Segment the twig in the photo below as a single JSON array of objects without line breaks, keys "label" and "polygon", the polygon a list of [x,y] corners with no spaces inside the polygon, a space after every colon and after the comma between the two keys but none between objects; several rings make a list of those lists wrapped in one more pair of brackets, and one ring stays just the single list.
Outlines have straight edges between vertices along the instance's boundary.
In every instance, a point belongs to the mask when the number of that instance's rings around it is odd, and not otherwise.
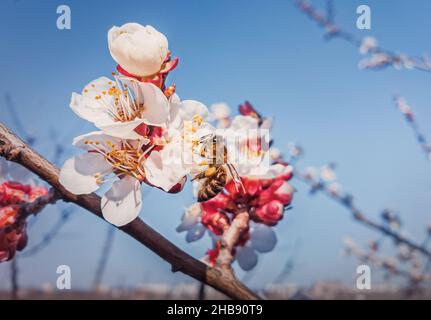
[{"label": "twig", "polygon": [[27,131],[16,111],[16,109],[13,103],[11,95],[7,92],[4,97],[5,99],[6,106],[8,110],[14,124],[16,128],[21,135],[23,135],[24,139],[29,145],[33,145],[35,141],[35,138],[27,132]]},{"label": "twig", "polygon": [[[145,223],[139,217],[133,221],[120,229],[154,252],[172,265],[173,272],[180,271],[196,279],[209,285],[234,299],[259,299],[259,297],[238,280],[230,270],[219,268],[211,268],[183,251],[165,238]],[[58,193],[65,202],[72,202],[86,209],[97,216],[102,218],[100,199],[98,195],[94,194],[84,195],[76,195],[71,193],[64,188],[59,181],[59,169],[34,151],[0,122],[0,155],[11,161],[19,163],[37,175],[56,189]]]},{"label": "twig", "polygon": [[60,218],[42,238],[39,243],[34,245],[20,254],[20,257],[26,257],[24,258],[30,257],[36,254],[41,251],[48,246],[59,233],[62,228],[68,220],[75,208],[67,208],[62,211]]},{"label": "twig", "polygon": [[[342,29],[333,23],[333,9],[327,10],[326,16],[322,14],[315,8],[311,5],[309,1],[303,0],[294,0],[295,3],[299,10],[308,16],[309,18],[326,31],[326,39],[339,38],[344,40],[357,48],[361,47],[362,41],[354,36],[354,35]],[[368,67],[373,69],[382,68],[391,65],[399,65],[403,64],[406,68],[413,69],[430,73],[431,71],[431,65],[425,57],[417,58],[419,57],[412,57],[402,54],[398,54],[380,47],[376,46],[369,49],[368,53],[377,55],[381,57],[376,64]]]},{"label": "twig", "polygon": [[102,252],[102,254],[98,263],[93,284],[94,289],[98,289],[101,283],[106,266],[108,261],[112,246],[116,229],[112,226],[108,226],[108,228],[106,238],[104,242],[104,246]]},{"label": "twig", "polygon": [[320,192],[349,210],[353,218],[357,221],[368,227],[377,231],[393,239],[397,243],[402,243],[419,252],[425,256],[431,258],[431,252],[427,248],[408,239],[394,230],[387,226],[374,221],[368,218],[354,205],[353,200],[349,197],[343,197],[336,193],[332,192],[325,187],[322,183],[316,182],[308,177],[305,173],[303,173],[296,169],[294,174],[294,178],[295,177],[311,186],[312,190]]},{"label": "twig", "polygon": [[10,263],[11,271],[10,269],[11,289],[11,299],[13,300],[17,300],[18,298],[19,285],[18,282],[18,275],[19,269],[18,271],[17,257],[14,257]]},{"label": "twig", "polygon": [[427,140],[425,136],[422,132],[420,128],[413,112],[411,108],[407,103],[405,99],[395,94],[394,99],[394,103],[398,110],[403,114],[406,121],[411,128],[414,134],[416,140],[419,145],[426,156],[427,160],[431,160],[431,144]]},{"label": "twig", "polygon": [[199,285],[198,296],[198,300],[205,300],[205,284],[201,282]]},{"label": "twig", "polygon": [[237,214],[228,228],[224,232],[220,240],[220,251],[216,262],[218,266],[223,269],[231,270],[232,269],[231,265],[234,259],[232,252],[240,237],[244,231],[248,228],[249,220],[249,215],[247,211],[244,211]]}]

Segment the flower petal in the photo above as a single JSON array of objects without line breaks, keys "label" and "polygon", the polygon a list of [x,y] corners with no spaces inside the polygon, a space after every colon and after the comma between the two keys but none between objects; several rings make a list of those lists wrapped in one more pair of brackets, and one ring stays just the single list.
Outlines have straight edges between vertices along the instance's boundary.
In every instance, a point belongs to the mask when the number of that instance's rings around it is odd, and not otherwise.
[{"label": "flower petal", "polygon": [[249,271],[255,267],[257,265],[258,259],[256,252],[250,247],[246,246],[247,247],[241,247],[237,248],[236,257],[237,260],[240,267],[245,271]]},{"label": "flower petal", "polygon": [[189,171],[183,163],[182,159],[181,150],[168,143],[162,151],[153,151],[144,163],[146,178],[150,184],[160,188],[167,192],[174,186],[183,179],[183,178]]},{"label": "flower petal", "polygon": [[200,204],[199,203],[195,203],[188,208],[186,208],[182,218],[182,222],[181,223],[176,229],[177,232],[182,232],[188,230],[189,230],[199,222],[201,218],[202,214],[202,209]]},{"label": "flower petal", "polygon": [[101,205],[103,216],[110,223],[118,227],[124,226],[138,217],[140,211],[142,206],[142,200],[140,184],[138,180],[130,176],[127,176],[122,179],[114,182],[110,190],[108,190],[102,198]]},{"label": "flower petal", "polygon": [[69,191],[75,194],[88,194],[95,191],[99,188],[95,174],[103,172],[105,174],[111,170],[112,168],[107,162],[101,154],[88,152],[80,155],[75,156],[66,161],[60,172],[60,183]]},{"label": "flower petal", "polygon": [[71,109],[80,117],[88,121],[93,122],[97,120],[109,118],[109,116],[106,112],[107,106],[114,104],[114,97],[105,93],[109,91],[109,88],[113,86],[115,82],[106,77],[100,77],[87,85],[83,90],[82,94],[72,93],[72,96],[70,104]]},{"label": "flower petal", "polygon": [[208,115],[208,110],[206,106],[200,102],[193,100],[185,100],[183,101],[182,102],[182,107],[180,110],[183,121],[187,121],[187,120],[191,121],[195,115],[199,115],[202,119],[206,119]]},{"label": "flower petal", "polygon": [[264,253],[269,252],[273,250],[277,242],[277,238],[275,233],[272,228],[262,224],[254,223],[251,228],[250,233],[250,239],[251,247],[260,253]]},{"label": "flower petal", "polygon": [[75,138],[74,139],[72,144],[76,147],[81,148],[85,150],[93,150],[94,146],[93,145],[88,143],[89,141],[94,142],[96,142],[102,146],[108,148],[107,142],[114,144],[117,148],[119,148],[121,143],[120,139],[111,136],[106,134],[102,131],[94,131],[89,133],[81,135]]},{"label": "flower petal", "polygon": [[204,236],[206,229],[202,224],[197,224],[188,230],[188,231],[186,235],[186,240],[188,243],[196,241],[200,239]]},{"label": "flower petal", "polygon": [[158,87],[151,83],[145,83],[139,82],[139,86],[136,88],[135,93],[137,100],[139,101],[138,97],[143,97],[144,109],[141,116],[145,123],[150,125],[159,126],[163,124],[168,120],[169,112],[169,107],[168,100],[162,91]]},{"label": "flower petal", "polygon": [[105,118],[95,122],[95,126],[102,130],[104,132],[114,137],[126,139],[144,139],[143,137],[134,131],[138,126],[144,122],[143,120],[138,118],[132,121],[124,122],[116,122]]}]

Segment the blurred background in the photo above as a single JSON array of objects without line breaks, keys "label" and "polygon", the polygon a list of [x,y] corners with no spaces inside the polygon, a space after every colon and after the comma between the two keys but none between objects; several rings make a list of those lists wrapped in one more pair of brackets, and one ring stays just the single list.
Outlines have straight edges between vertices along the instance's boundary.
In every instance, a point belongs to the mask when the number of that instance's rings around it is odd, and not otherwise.
[{"label": "blurred background", "polygon": [[[362,57],[357,48],[342,39],[325,40],[324,31],[297,9],[293,1],[247,1],[243,0],[199,1],[51,1],[5,0],[0,3],[0,37],[2,44],[0,55],[0,120],[19,133],[35,137],[34,148],[52,161],[59,144],[64,150],[56,160],[58,165],[75,152],[71,145],[72,137],[94,130],[91,125],[74,114],[68,107],[72,91],[80,92],[87,83],[100,76],[109,76],[116,66],[107,49],[107,30],[130,21],[152,25],[167,36],[172,56],[180,58],[180,65],[169,75],[168,83],[175,83],[180,98],[199,100],[208,106],[223,101],[234,109],[247,99],[263,114],[274,118],[273,137],[277,146],[287,157],[289,142],[297,142],[306,150],[297,165],[302,169],[336,163],[337,178],[344,191],[352,194],[358,207],[371,218],[379,221],[383,209],[392,208],[402,218],[406,235],[420,244],[426,235],[426,227],[431,221],[431,181],[429,177],[431,166],[393,102],[393,94],[403,95],[414,109],[425,134],[431,135],[428,124],[431,120],[431,110],[429,106],[431,73],[390,67],[383,70],[362,70],[357,66]],[[355,222],[345,208],[318,193],[310,197],[309,186],[298,180],[291,180],[297,190],[292,207],[275,229],[279,240],[273,252],[260,255],[257,267],[247,274],[234,265],[239,278],[257,291],[273,284],[287,283],[306,288],[321,282],[338,284],[355,290],[357,259],[343,256],[343,239],[348,235],[361,244],[381,238],[380,234]],[[108,230],[107,224],[77,208],[69,216],[50,244],[33,255],[25,257],[25,252],[18,254],[19,284],[21,288],[55,289],[57,265],[71,266],[73,290],[88,290],[92,288]],[[359,39],[369,36],[376,37],[382,47],[416,56],[431,51],[426,30],[431,29],[431,2],[422,0],[370,1],[372,30],[358,30],[356,8],[365,1],[332,1],[335,23]],[[197,285],[194,280],[180,273],[172,273],[169,264],[121,232],[115,232],[101,283],[106,288],[132,289],[150,285],[159,288],[182,285]],[[190,182],[181,194],[171,195],[153,188],[146,188],[141,218],[175,244],[195,257],[201,258],[212,245],[209,236],[190,244],[175,230],[186,207],[194,203]],[[49,206],[32,222],[28,249],[40,242],[71,205]],[[57,30],[57,6],[67,4],[71,10],[71,30]],[[0,290],[7,291],[10,287],[10,262],[0,264]],[[372,268],[374,284],[393,285],[399,282]],[[381,251],[389,256],[397,253],[390,240],[384,240]],[[325,14],[326,1],[314,0],[313,5]]]}]

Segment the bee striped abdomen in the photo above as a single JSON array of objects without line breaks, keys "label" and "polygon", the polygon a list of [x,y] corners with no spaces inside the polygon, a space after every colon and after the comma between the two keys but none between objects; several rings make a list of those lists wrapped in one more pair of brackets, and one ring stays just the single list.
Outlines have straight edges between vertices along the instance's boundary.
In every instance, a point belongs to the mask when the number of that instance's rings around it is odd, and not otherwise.
[{"label": "bee striped abdomen", "polygon": [[223,166],[218,166],[215,174],[211,177],[206,178],[198,192],[198,202],[203,202],[215,197],[219,193],[221,192],[226,184],[227,178],[227,172]]}]

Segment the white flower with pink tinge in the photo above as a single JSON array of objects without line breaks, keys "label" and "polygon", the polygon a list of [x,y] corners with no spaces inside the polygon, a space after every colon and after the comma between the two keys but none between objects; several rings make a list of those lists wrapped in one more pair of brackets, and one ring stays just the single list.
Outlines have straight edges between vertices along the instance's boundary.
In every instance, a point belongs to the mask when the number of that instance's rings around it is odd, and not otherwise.
[{"label": "white flower with pink tinge", "polygon": [[160,71],[164,62],[169,54],[167,37],[151,26],[143,26],[137,23],[127,23],[119,27],[115,26],[110,29],[108,33],[108,44],[110,52],[114,60],[123,68],[128,72],[136,76],[146,77],[154,75]]},{"label": "white flower with pink tinge", "polygon": [[138,133],[135,129],[144,124],[150,126],[161,126],[165,124],[168,118],[169,108],[169,101],[161,90],[153,84],[140,82],[134,79],[123,76],[116,76],[114,81],[106,77],[101,77],[91,82],[83,89],[82,94],[73,93],[70,105],[71,109],[80,117],[92,123],[98,128],[107,134],[115,137],[127,139],[141,139],[147,142],[149,141],[148,137]]},{"label": "white flower with pink tinge", "polygon": [[112,179],[116,180],[109,191],[102,197],[102,212],[105,219],[116,226],[122,226],[132,221],[137,217],[142,206],[140,184],[144,182],[168,192],[179,192],[185,183],[187,175],[199,164],[192,162],[184,162],[184,144],[194,145],[189,139],[197,139],[196,134],[202,135],[210,133],[213,128],[205,123],[202,118],[207,111],[205,106],[197,101],[189,100],[181,102],[178,97],[174,94],[171,109],[163,126],[159,127],[160,131],[155,140],[118,138],[101,131],[94,132],[75,138],[73,144],[87,151],[66,161],[60,173],[60,181],[65,188],[75,194],[88,194],[95,191],[104,183]]},{"label": "white flower with pink tinge", "polygon": [[73,157],[66,161],[60,172],[60,183],[69,191],[78,195],[91,193],[95,191],[105,183],[114,180],[111,187],[102,198],[101,208],[105,219],[116,226],[122,226],[132,221],[138,216],[142,205],[140,184],[145,178],[146,173],[142,165],[146,155],[142,148],[142,140],[124,140],[110,136],[100,131],[83,135],[74,139],[73,145],[88,151]]},{"label": "white flower with pink tinge", "polygon": [[250,238],[244,246],[240,246],[236,248],[236,253],[235,258],[241,268],[245,271],[249,271],[256,266],[258,261],[258,257],[257,253],[266,253],[271,251],[274,249],[277,242],[277,238],[275,233],[272,228],[260,223],[255,223],[251,221],[250,224]]}]

